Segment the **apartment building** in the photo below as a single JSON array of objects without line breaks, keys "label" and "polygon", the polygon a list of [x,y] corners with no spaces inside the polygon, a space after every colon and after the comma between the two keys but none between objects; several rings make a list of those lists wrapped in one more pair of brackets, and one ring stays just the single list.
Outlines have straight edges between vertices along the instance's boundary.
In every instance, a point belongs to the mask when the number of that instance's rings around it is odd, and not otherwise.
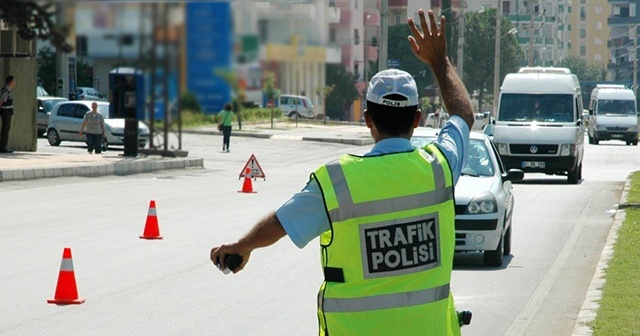
[{"label": "apartment building", "polygon": [[607,22],[610,29],[608,44],[610,55],[608,66],[608,79],[617,81],[624,80],[632,80],[634,70],[637,71],[637,60],[636,63],[636,69],[634,69],[634,60],[638,55],[637,45],[638,32],[640,25],[640,13],[638,10],[639,0],[614,1],[609,0],[607,9],[610,10]]}]

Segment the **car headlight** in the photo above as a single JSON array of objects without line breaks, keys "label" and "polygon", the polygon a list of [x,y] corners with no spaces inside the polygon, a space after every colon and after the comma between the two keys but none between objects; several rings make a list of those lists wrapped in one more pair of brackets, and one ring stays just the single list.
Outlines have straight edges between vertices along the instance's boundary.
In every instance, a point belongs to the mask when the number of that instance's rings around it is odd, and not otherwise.
[{"label": "car headlight", "polygon": [[493,213],[497,212],[497,203],[495,197],[489,192],[485,192],[475,197],[471,200],[467,206],[466,211],[467,214],[478,214]]},{"label": "car headlight", "polygon": [[508,155],[507,144],[505,143],[496,143],[497,147],[498,150],[500,155]]},{"label": "car headlight", "polygon": [[560,150],[560,156],[568,156],[572,154],[570,153],[573,153],[575,147],[571,144],[562,144]]},{"label": "car headlight", "polygon": [[638,130],[638,126],[636,125],[628,127],[627,131],[632,132],[634,132]]}]

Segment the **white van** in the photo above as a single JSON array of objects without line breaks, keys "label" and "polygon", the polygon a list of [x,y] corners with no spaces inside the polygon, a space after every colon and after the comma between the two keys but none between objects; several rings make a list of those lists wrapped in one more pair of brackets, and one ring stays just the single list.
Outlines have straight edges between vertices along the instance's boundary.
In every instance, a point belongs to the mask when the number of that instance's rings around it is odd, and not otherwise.
[{"label": "white van", "polygon": [[627,88],[623,85],[599,84],[593,90],[590,98],[588,124],[588,133],[589,143],[597,145],[601,140],[618,140],[625,141],[627,145],[638,145],[638,130],[639,122],[636,103],[636,98],[633,90]]},{"label": "white van", "polygon": [[493,138],[506,170],[516,168],[528,172],[562,175],[567,175],[569,184],[577,184],[582,177],[582,164],[584,152],[584,126],[581,116],[583,108],[580,85],[577,77],[567,68],[543,67],[524,67],[519,72],[506,75],[501,88]]},{"label": "white van", "polygon": [[302,117],[311,119],[315,117],[314,107],[312,102],[308,97],[302,96],[283,94],[285,95],[280,95],[278,99],[277,98],[278,105],[284,115],[291,118]]}]

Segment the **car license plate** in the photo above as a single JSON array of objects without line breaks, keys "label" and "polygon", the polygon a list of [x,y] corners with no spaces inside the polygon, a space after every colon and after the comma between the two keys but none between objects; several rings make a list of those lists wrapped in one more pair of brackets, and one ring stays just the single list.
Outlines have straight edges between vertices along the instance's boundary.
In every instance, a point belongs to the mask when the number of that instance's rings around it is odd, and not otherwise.
[{"label": "car license plate", "polygon": [[522,164],[522,168],[545,168],[545,162],[533,161],[523,161]]},{"label": "car license plate", "polygon": [[621,134],[612,134],[611,137],[614,138],[621,138],[624,136]]}]

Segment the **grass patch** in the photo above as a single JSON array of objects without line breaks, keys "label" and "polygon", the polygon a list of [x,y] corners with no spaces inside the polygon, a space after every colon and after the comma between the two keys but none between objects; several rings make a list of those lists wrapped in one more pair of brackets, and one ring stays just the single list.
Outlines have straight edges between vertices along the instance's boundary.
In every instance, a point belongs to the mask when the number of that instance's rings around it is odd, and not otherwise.
[{"label": "grass patch", "polygon": [[[199,112],[195,112],[187,110],[183,110],[181,116],[183,128],[192,128],[200,126],[208,126],[217,124],[217,116],[212,114],[206,114]],[[243,122],[249,122],[270,121],[272,112],[270,108],[246,108],[242,110],[242,117]],[[274,119],[279,120],[282,116],[281,110],[277,108],[273,110]],[[156,128],[161,128],[165,123],[162,121],[157,121],[154,124]],[[232,123],[237,123],[238,116],[234,114],[232,119]],[[173,120],[171,127],[177,127],[177,120]]]},{"label": "grass patch", "polygon": [[[603,288],[603,295],[597,315],[592,324],[593,336],[630,335],[640,335],[640,319],[638,318],[640,297],[640,209],[627,208],[624,222],[618,232],[618,237],[614,247],[614,253],[606,271],[606,282]],[[640,172],[634,172],[631,177],[631,186],[627,199],[627,203],[638,203],[640,199]]]}]

